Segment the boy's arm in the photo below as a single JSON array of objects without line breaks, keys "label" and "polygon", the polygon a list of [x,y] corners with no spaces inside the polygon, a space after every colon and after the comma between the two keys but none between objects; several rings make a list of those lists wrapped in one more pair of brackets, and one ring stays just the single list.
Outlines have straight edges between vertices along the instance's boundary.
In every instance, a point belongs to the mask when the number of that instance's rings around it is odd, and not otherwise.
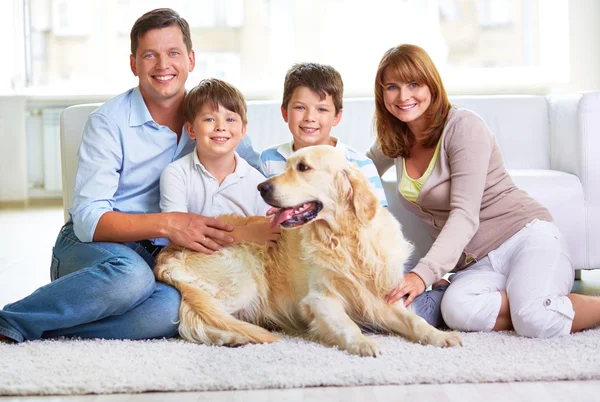
[{"label": "boy's arm", "polygon": [[388,203],[386,198],[385,193],[381,179],[375,166],[370,159],[366,159],[366,163],[365,163],[359,168],[367,178],[373,187],[373,189],[379,201],[382,206],[387,207]]},{"label": "boy's arm", "polygon": [[278,150],[279,146],[265,149],[260,155],[260,170],[263,175],[268,178],[276,175],[281,173],[285,168],[286,162],[287,162],[286,158],[281,155]]},{"label": "boy's arm", "polygon": [[261,174],[267,178],[270,177],[267,164],[265,161],[265,151],[261,152],[259,159],[260,161],[260,168],[259,170]]},{"label": "boy's arm", "polygon": [[281,231],[280,227],[276,227],[272,228],[270,225],[270,220],[264,220],[266,221],[250,223],[243,225],[235,226],[231,234],[235,239],[235,245],[244,242],[250,242],[258,244],[265,244],[271,247],[276,245],[281,236]]},{"label": "boy's arm", "polygon": [[[236,243],[247,242],[252,242],[258,244],[266,244],[270,246],[275,246],[281,235],[281,230],[279,227],[271,228],[270,223],[271,219],[265,219],[256,223],[252,223],[242,226],[236,226],[231,235],[236,239]],[[246,204],[246,211],[253,216],[259,216],[266,217],[267,211],[272,208],[262,199],[257,188],[258,184],[264,180],[260,173],[253,171],[241,180],[246,180],[250,187],[255,188],[254,196],[246,197],[244,202],[253,203],[251,204]]]}]

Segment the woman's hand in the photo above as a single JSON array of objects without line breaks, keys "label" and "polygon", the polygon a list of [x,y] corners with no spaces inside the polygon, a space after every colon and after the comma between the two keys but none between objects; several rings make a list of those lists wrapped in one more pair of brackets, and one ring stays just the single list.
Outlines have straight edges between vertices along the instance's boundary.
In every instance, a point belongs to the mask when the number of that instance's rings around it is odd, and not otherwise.
[{"label": "woman's hand", "polygon": [[412,272],[406,274],[400,284],[386,296],[386,303],[392,304],[396,302],[405,296],[408,296],[404,303],[405,307],[409,306],[415,298],[419,295],[424,292],[425,288],[425,284],[421,278],[416,274]]}]

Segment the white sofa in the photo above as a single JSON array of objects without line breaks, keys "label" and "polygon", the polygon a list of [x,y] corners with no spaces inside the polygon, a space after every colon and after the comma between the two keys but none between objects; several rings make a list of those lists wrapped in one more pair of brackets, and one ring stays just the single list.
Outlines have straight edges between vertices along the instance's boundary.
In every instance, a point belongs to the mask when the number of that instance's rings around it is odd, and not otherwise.
[{"label": "white sofa", "polygon": [[[547,97],[511,95],[495,96],[468,96],[450,97],[453,103],[472,109],[484,119],[496,136],[509,172],[518,186],[527,191],[549,209],[557,224],[566,236],[571,250],[573,265],[578,269],[600,268],[600,181],[600,140],[595,136],[600,136],[600,91]],[[72,193],[77,162],[76,152],[80,142],[82,128],[88,116],[99,104],[76,105],[64,110],[61,117],[61,140],[65,213],[72,201]],[[374,140],[373,123],[374,104],[372,98],[353,98],[344,100],[343,118],[332,134],[359,151],[366,151]],[[291,135],[281,117],[279,101],[253,101],[248,104],[248,134],[257,150],[289,140]],[[384,185],[391,211],[402,223],[405,234],[416,246],[415,260],[424,255],[432,242],[422,224],[402,207],[397,197],[394,172],[390,171],[384,177]]]}]

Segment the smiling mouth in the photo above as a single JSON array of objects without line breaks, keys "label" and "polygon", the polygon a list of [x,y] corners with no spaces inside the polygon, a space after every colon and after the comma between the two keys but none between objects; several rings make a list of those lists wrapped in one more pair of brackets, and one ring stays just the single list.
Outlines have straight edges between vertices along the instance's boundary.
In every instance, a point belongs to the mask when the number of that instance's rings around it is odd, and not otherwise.
[{"label": "smiling mouth", "polygon": [[163,82],[167,82],[175,78],[175,75],[164,75],[162,76],[152,76],[158,81]]},{"label": "smiling mouth", "polygon": [[231,138],[227,137],[212,137],[210,138],[212,141],[219,142],[225,142],[229,140]]},{"label": "smiling mouth", "polygon": [[323,207],[322,203],[318,201],[311,201],[294,207],[286,208],[280,208],[275,214],[271,222],[271,228],[280,225],[285,228],[291,228],[300,226],[316,218]]},{"label": "smiling mouth", "polygon": [[303,133],[309,134],[313,134],[318,131],[318,128],[306,127],[300,127]]},{"label": "smiling mouth", "polygon": [[417,104],[415,102],[415,104],[403,106],[398,106],[396,107],[402,111],[407,111],[411,110],[416,107]]}]

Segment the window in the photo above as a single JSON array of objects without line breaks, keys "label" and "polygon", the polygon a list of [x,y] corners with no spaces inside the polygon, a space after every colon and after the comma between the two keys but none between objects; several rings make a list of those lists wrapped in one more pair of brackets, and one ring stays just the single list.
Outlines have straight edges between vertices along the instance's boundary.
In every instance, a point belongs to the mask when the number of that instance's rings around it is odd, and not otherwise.
[{"label": "window", "polygon": [[[279,98],[285,72],[294,62],[311,61],[331,64],[340,71],[345,82],[346,96],[370,96],[378,62],[386,49],[401,43],[414,43],[425,48],[436,62],[450,93],[493,92],[542,87],[569,79],[568,0],[201,0],[89,0],[11,0],[17,17],[24,16],[24,55],[26,68],[9,71],[0,86],[18,88],[24,85],[54,93],[116,94],[137,84],[129,69],[129,31],[136,18],[149,9],[166,5],[178,11],[190,24],[198,63],[188,82],[190,86],[207,76],[220,77],[238,86],[250,98]],[[13,38],[19,39],[21,26],[15,22]]]}]

